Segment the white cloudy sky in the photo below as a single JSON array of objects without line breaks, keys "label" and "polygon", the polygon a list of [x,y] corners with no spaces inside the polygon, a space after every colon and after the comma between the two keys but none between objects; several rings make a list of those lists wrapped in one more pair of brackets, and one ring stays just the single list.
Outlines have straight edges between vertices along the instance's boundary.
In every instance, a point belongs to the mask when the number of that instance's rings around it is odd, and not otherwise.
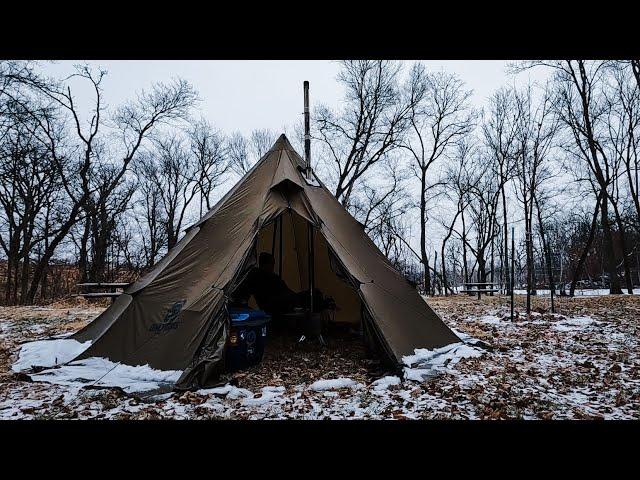
[{"label": "white cloudy sky", "polygon": [[[284,126],[294,125],[303,111],[302,81],[310,80],[312,105],[320,102],[337,107],[344,93],[336,81],[339,65],[332,61],[243,61],[143,61],[129,60],[125,61],[93,61],[88,63],[105,68],[109,72],[104,81],[105,98],[110,106],[116,106],[156,81],[162,81],[178,76],[190,81],[200,93],[202,100],[200,107],[202,115],[225,132],[238,130],[245,134],[256,128],[269,128],[280,133]],[[520,74],[515,78],[506,73],[507,61],[474,61],[424,61],[428,68],[457,73],[474,92],[473,101],[479,107],[485,104],[487,98],[499,87],[514,81],[518,84],[527,80],[540,81],[545,79],[546,73],[541,69]],[[73,65],[82,61],[60,61],[53,63],[44,63],[42,69],[56,77],[73,72]],[[81,101],[83,93],[79,85],[76,92]]]}]

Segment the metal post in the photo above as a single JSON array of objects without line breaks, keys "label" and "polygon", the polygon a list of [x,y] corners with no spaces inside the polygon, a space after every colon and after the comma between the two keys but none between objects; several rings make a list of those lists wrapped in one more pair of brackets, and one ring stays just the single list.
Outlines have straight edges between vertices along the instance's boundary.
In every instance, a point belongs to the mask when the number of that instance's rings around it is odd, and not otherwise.
[{"label": "metal post", "polygon": [[[495,289],[494,288],[494,239],[492,239],[491,244],[491,281],[492,285],[491,286],[491,290]],[[493,292],[490,292],[490,296],[493,296]]]},{"label": "metal post", "polygon": [[512,242],[511,263],[511,317],[511,321],[515,320],[514,319],[514,289],[515,285],[514,264],[514,254],[515,250],[514,233],[514,227],[512,227],[511,238]]},{"label": "metal post", "polygon": [[309,107],[309,82],[305,80],[303,84],[304,92],[304,123],[305,135],[304,139],[305,159],[305,169],[306,177],[310,180],[311,170],[311,163],[310,140],[310,130]]},{"label": "metal post", "polygon": [[[529,229],[526,227],[525,244],[527,260],[527,274],[526,307],[526,311],[528,316],[530,314],[531,306],[531,300],[532,274],[531,269],[532,265],[529,265],[529,250],[531,246],[531,238]],[[531,259],[531,263],[533,263],[533,259]]]},{"label": "metal post", "polygon": [[549,250],[548,256],[550,267],[550,276],[549,280],[551,292],[551,313],[555,313],[554,299],[555,291],[555,286],[553,272],[553,258],[551,254],[551,249],[552,248],[548,247],[548,252]]}]

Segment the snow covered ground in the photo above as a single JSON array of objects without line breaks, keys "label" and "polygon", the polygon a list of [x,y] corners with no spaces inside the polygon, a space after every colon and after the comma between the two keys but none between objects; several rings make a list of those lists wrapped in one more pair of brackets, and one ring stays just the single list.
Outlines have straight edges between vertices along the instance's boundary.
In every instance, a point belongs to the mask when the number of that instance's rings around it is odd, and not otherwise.
[{"label": "snow covered ground", "polygon": [[[609,289],[586,289],[576,288],[574,295],[579,296],[600,296],[609,295]],[[536,292],[537,295],[542,296],[549,296],[551,292],[550,289],[538,289]],[[517,295],[526,295],[526,290],[514,289],[514,293]],[[636,288],[633,291],[634,295],[640,295],[640,289]],[[628,296],[627,290],[623,288],[623,294]],[[559,295],[559,291],[556,289],[556,295]]]},{"label": "snow covered ground", "polygon": [[[164,381],[171,381],[180,372],[156,372],[144,367],[115,366],[106,360],[92,359],[72,368],[44,370],[35,382],[26,381],[25,377],[11,370],[12,365],[22,368],[27,357],[18,357],[22,342],[72,332],[99,312],[79,309],[45,311],[32,309],[0,309],[0,419],[59,418],[157,418],[342,419],[363,418],[386,419],[439,418],[472,419],[521,418],[528,419],[600,418],[611,419],[640,418],[640,299],[632,297],[574,299],[564,305],[563,316],[538,311],[510,322],[505,304],[495,297],[479,301],[465,296],[429,299],[430,303],[460,335],[465,342],[433,351],[421,349],[406,357],[404,371],[379,378],[367,378],[362,372],[314,368],[310,357],[309,367],[293,365],[292,369],[306,368],[304,375],[286,377],[265,369],[237,377],[233,384],[194,392],[151,394],[147,393]],[[87,371],[110,372],[97,385],[122,388],[82,388],[94,383],[98,377],[87,375]],[[478,339],[491,346],[488,350],[478,345]],[[32,348],[22,354],[37,355]],[[84,377],[84,383],[71,377]]]}]

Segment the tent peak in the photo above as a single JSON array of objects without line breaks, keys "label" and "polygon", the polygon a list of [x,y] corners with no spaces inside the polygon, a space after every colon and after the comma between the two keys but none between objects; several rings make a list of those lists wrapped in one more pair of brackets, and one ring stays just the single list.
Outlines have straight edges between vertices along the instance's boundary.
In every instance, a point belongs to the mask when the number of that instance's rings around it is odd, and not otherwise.
[{"label": "tent peak", "polygon": [[278,138],[270,150],[280,150],[282,149],[293,150],[293,148],[290,143],[288,139],[284,133],[282,133]]},{"label": "tent peak", "polygon": [[304,167],[304,161],[297,151],[293,147],[284,133],[282,133],[278,138],[269,151],[269,153],[286,151],[290,154],[287,155],[296,167]]}]

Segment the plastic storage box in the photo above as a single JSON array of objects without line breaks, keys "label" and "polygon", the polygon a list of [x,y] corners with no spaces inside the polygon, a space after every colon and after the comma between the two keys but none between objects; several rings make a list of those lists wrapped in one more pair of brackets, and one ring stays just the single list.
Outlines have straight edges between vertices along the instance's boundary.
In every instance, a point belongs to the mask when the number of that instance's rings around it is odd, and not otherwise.
[{"label": "plastic storage box", "polygon": [[225,362],[226,370],[229,372],[240,370],[257,364],[262,360],[267,333],[267,325],[272,317],[263,311],[247,308],[229,308],[230,320],[230,331],[226,351]]}]

